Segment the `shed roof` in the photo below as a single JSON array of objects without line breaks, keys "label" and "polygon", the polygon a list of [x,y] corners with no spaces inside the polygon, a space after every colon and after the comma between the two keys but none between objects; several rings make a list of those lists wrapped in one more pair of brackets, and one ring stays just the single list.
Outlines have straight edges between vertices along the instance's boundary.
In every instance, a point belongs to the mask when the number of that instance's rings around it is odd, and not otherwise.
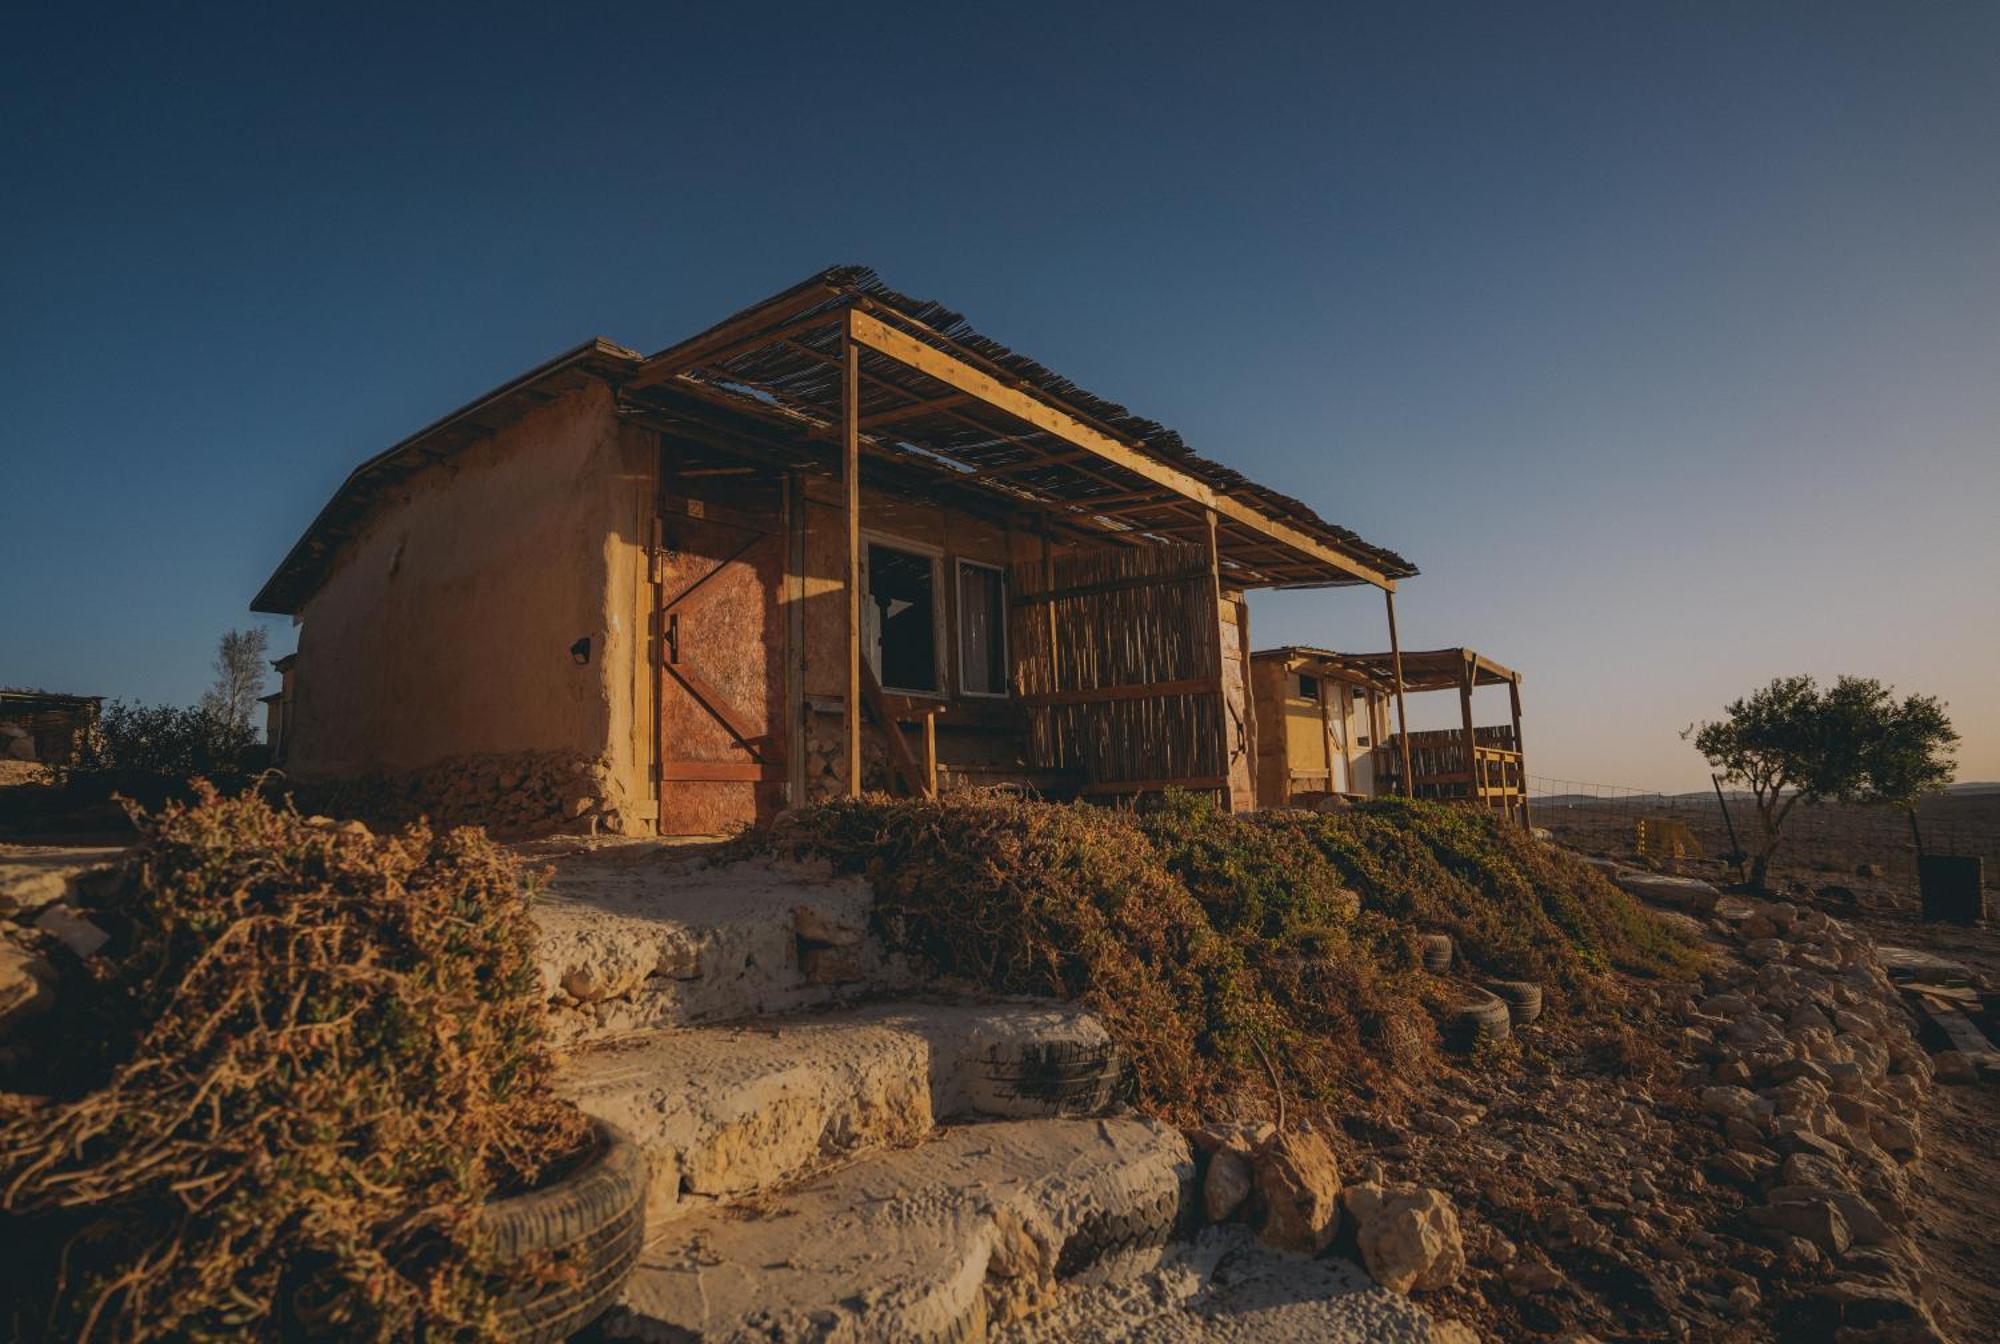
[{"label": "shed roof", "polygon": [[[627,384],[628,397],[664,387],[835,437],[842,417],[844,315],[857,310],[879,333],[860,354],[860,425],[876,454],[939,465],[961,480],[1068,519],[1090,537],[1131,543],[1202,540],[1208,526],[1200,495],[1212,497],[1225,580],[1246,587],[1385,583],[1417,574],[1408,560],[1324,519],[1310,507],[1196,453],[1172,430],[1095,394],[975,330],[957,311],[892,290],[866,267],[829,268],[652,357]],[[1107,441],[1123,460],[1080,450],[1064,423]],[[1011,407],[973,388],[980,383],[994,389]]]},{"label": "shed roof", "polygon": [[[1404,688],[1411,692],[1457,688],[1468,663],[1474,668],[1474,686],[1507,684],[1520,679],[1519,674],[1468,648],[1455,647],[1420,651],[1404,651],[1401,655]],[[1333,677],[1357,681],[1383,690],[1394,685],[1394,656],[1393,652],[1345,653],[1309,646],[1290,645],[1253,652],[1253,660],[1277,659]]]}]

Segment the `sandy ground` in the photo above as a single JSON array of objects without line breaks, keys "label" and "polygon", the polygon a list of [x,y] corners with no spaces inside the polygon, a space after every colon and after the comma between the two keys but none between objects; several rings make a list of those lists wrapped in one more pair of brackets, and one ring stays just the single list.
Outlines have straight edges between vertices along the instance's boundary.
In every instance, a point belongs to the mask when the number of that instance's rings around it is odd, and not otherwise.
[{"label": "sandy ground", "polygon": [[1169,1255],[1156,1269],[1113,1284],[1072,1289],[1045,1311],[991,1334],[995,1344],[1310,1344],[1426,1344],[1438,1338],[1429,1314],[1406,1298],[1379,1287],[1349,1260],[1297,1256],[1266,1248],[1242,1225],[1206,1227],[1193,1243]]}]

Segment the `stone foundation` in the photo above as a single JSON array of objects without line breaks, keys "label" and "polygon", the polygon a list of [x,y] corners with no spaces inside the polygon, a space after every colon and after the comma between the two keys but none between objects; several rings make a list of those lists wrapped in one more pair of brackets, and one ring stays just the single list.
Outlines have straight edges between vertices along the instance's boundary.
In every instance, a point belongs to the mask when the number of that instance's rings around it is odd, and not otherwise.
[{"label": "stone foundation", "polygon": [[378,826],[402,825],[425,816],[436,826],[479,825],[501,839],[527,838],[561,832],[639,833],[648,828],[644,822],[626,818],[608,760],[567,753],[518,753],[451,758],[414,771],[374,773],[358,776],[292,778],[286,786],[302,810],[363,819]]}]

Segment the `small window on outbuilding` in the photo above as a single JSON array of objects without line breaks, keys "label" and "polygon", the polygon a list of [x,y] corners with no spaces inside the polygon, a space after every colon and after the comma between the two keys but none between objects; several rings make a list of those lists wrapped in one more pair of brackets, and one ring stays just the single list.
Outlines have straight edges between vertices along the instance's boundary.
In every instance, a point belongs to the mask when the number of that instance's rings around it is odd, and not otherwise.
[{"label": "small window on outbuilding", "polygon": [[936,563],[932,556],[872,542],[866,548],[865,646],[883,689],[934,694],[939,688],[937,660]]},{"label": "small window on outbuilding", "polygon": [[998,567],[962,560],[958,562],[959,661],[960,691],[966,695],[1004,696],[1009,688],[1006,655],[1006,615],[1004,575]]},{"label": "small window on outbuilding", "polygon": [[1299,697],[1317,702],[1320,694],[1320,681],[1317,676],[1306,674],[1298,674],[1298,693]]}]

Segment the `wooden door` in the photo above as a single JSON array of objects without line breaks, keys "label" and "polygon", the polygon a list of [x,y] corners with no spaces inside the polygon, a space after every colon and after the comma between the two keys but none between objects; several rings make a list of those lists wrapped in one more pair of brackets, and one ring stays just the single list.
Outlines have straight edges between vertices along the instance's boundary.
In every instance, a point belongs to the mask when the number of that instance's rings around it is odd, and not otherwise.
[{"label": "wooden door", "polygon": [[782,479],[736,478],[686,482],[689,494],[668,493],[662,502],[659,634],[660,833],[674,835],[717,834],[739,823],[767,821],[784,805],[787,749],[785,675],[786,634],[781,603],[785,570],[784,493]]}]

